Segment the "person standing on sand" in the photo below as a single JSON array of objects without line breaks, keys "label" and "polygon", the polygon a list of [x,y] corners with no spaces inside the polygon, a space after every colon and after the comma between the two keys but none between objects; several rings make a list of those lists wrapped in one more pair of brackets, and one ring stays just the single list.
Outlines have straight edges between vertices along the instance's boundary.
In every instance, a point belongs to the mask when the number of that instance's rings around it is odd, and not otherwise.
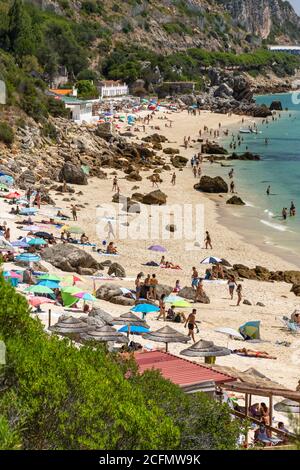
[{"label": "person standing on sand", "polygon": [[241,302],[242,298],[242,285],[240,284],[237,286],[237,290],[236,290],[238,298],[237,301],[237,306],[239,306]]},{"label": "person standing on sand", "polygon": [[192,313],[190,313],[185,323],[184,327],[188,326],[188,336],[191,337],[194,343],[196,342],[194,334],[194,330],[196,326],[198,334],[199,330],[197,327],[196,322],[196,309],[194,309],[193,308]]},{"label": "person standing on sand", "polygon": [[229,292],[231,300],[233,300],[234,291],[237,286],[234,276],[230,276],[230,277],[227,284],[228,284]]},{"label": "person standing on sand", "polygon": [[111,221],[108,221],[107,225],[108,235],[107,234],[108,238],[109,240],[111,236],[114,238],[115,238],[115,235]]},{"label": "person standing on sand", "polygon": [[165,294],[162,294],[160,300],[159,299],[159,304],[160,312],[157,318],[158,321],[162,315],[164,322],[166,319],[166,315],[165,308],[166,310],[165,301]]},{"label": "person standing on sand", "polygon": [[114,176],[113,181],[112,191],[117,192],[118,181],[117,176]]},{"label": "person standing on sand", "polygon": [[197,176],[197,169],[196,164],[193,168],[193,172],[195,179]]},{"label": "person standing on sand", "polygon": [[193,267],[192,270],[192,281],[191,286],[195,289],[196,289],[199,279],[198,270],[197,272],[196,267]]},{"label": "person standing on sand", "polygon": [[75,205],[72,205],[71,208],[73,219],[73,221],[77,221],[77,209]]},{"label": "person standing on sand", "polygon": [[194,302],[197,303],[199,301],[201,302],[202,298],[203,300],[203,295],[205,295],[205,293],[203,287],[203,280],[200,278],[197,285],[196,291],[195,298]]},{"label": "person standing on sand", "polygon": [[206,236],[204,241],[205,243],[205,249],[208,249],[208,246],[210,249],[214,249],[212,247],[211,239],[210,235],[208,231],[206,231]]},{"label": "person standing on sand", "polygon": [[233,193],[235,192],[235,185],[233,180],[230,185],[230,192]]},{"label": "person standing on sand", "polygon": [[139,300],[140,296],[141,289],[142,283],[141,279],[142,277],[142,273],[139,273],[136,278],[135,282],[136,296],[136,300]]},{"label": "person standing on sand", "polygon": [[174,172],[172,176],[171,183],[173,186],[176,184],[176,173]]}]

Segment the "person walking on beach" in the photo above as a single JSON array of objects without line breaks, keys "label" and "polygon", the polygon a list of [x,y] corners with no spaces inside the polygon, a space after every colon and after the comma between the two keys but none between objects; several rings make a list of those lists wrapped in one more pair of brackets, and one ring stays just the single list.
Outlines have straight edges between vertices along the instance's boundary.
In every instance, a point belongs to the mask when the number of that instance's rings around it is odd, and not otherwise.
[{"label": "person walking on beach", "polygon": [[112,191],[117,192],[118,182],[117,176],[114,176],[113,181]]},{"label": "person walking on beach", "polygon": [[111,221],[108,221],[107,225],[108,235],[107,234],[108,238],[109,240],[111,236],[114,238],[115,238],[115,235]]},{"label": "person walking on beach", "polygon": [[176,173],[174,172],[172,176],[171,183],[173,186],[176,184]]},{"label": "person walking on beach", "polygon": [[227,284],[228,284],[229,292],[231,300],[233,300],[234,291],[237,286],[234,276],[230,276],[230,277]]},{"label": "person walking on beach", "polygon": [[204,241],[205,243],[205,249],[209,249],[207,248],[214,249],[212,248],[211,237],[208,231],[206,231],[206,236]]},{"label": "person walking on beach", "polygon": [[72,213],[73,221],[77,221],[77,209],[75,205],[72,205],[71,208]]},{"label": "person walking on beach", "polygon": [[267,188],[266,193],[269,197],[270,194],[271,186],[269,185]]},{"label": "person walking on beach", "polygon": [[235,192],[235,185],[233,180],[230,185],[230,192],[233,193]]},{"label": "person walking on beach", "polygon": [[196,309],[194,309],[193,308],[192,313],[190,313],[185,323],[184,327],[188,326],[188,336],[191,337],[194,343],[196,342],[194,334],[194,330],[196,326],[198,334],[199,330],[197,327],[196,322]]},{"label": "person walking on beach", "polygon": [[237,301],[237,306],[239,306],[241,302],[242,298],[242,285],[240,284],[237,286],[237,290],[236,290],[238,298]]},{"label": "person walking on beach", "polygon": [[195,179],[197,176],[197,169],[196,164],[193,168],[193,172]]}]

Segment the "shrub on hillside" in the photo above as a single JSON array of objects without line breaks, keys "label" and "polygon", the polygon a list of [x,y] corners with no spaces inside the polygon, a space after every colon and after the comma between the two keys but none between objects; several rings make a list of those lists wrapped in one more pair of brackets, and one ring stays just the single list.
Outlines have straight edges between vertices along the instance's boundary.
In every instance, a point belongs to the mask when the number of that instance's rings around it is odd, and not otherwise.
[{"label": "shrub on hillside", "polygon": [[14,139],[14,133],[12,127],[7,123],[3,121],[1,121],[0,124],[0,141],[4,142],[6,145],[10,145],[13,143]]}]

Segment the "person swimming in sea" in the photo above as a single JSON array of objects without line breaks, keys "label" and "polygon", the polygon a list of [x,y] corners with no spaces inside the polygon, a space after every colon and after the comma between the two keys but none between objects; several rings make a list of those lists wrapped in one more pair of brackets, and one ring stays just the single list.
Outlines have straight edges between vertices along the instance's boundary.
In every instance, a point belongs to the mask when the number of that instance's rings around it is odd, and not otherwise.
[{"label": "person swimming in sea", "polygon": [[295,205],[293,201],[291,201],[290,212],[290,216],[295,216],[296,214],[296,209]]},{"label": "person swimming in sea", "polygon": [[269,197],[270,194],[271,186],[269,185],[266,191],[266,193]]},{"label": "person swimming in sea", "polygon": [[282,211],[282,216],[283,220],[286,220],[287,218],[287,208],[283,208]]}]

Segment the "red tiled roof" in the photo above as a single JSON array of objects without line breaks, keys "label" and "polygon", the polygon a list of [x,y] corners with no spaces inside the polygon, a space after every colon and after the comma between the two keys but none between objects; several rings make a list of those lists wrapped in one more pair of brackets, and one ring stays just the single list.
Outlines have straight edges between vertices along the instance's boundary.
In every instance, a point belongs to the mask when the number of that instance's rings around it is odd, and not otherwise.
[{"label": "red tiled roof", "polygon": [[150,352],[137,352],[134,356],[138,365],[140,374],[149,369],[157,369],[160,371],[164,378],[168,379],[181,387],[185,387],[212,381],[217,384],[236,380],[235,378],[223,373],[218,372],[211,368],[182,358],[180,358],[169,353],[158,351],[152,351]]}]

